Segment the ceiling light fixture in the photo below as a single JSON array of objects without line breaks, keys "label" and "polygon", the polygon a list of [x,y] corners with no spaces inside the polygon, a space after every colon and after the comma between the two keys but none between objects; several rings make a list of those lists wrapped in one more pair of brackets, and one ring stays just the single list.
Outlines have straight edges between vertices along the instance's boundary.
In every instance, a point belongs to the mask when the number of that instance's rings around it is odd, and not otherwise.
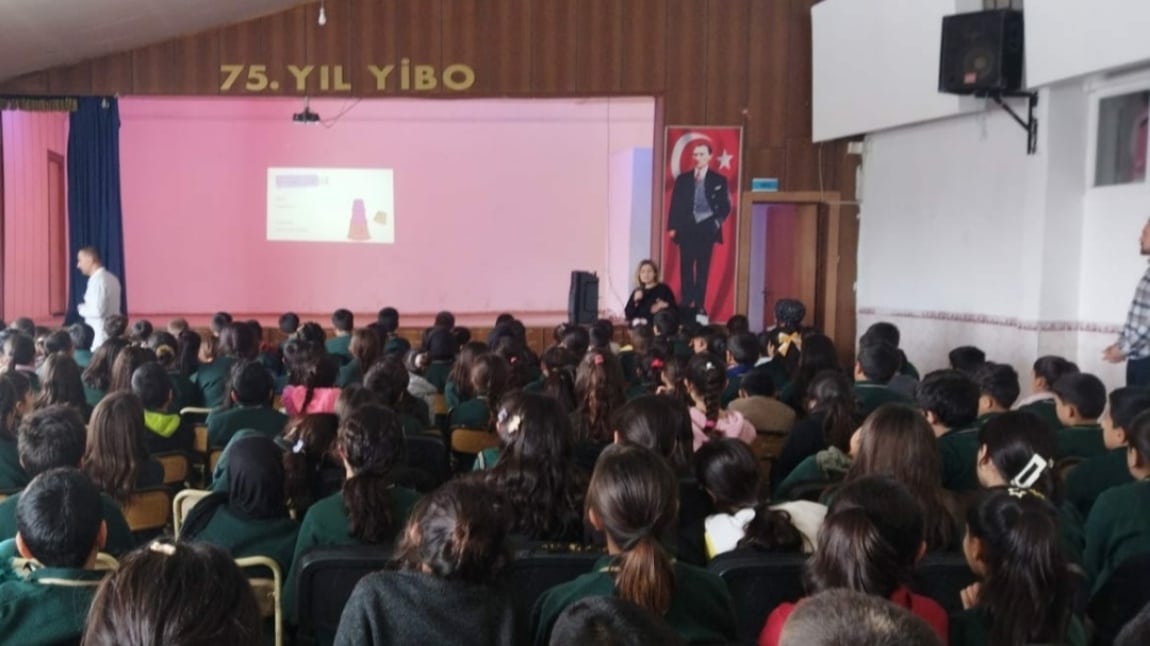
[{"label": "ceiling light fixture", "polygon": [[326,25],[327,20],[325,10],[325,6],[323,1],[321,0],[321,4],[319,12],[317,22],[320,27]]}]

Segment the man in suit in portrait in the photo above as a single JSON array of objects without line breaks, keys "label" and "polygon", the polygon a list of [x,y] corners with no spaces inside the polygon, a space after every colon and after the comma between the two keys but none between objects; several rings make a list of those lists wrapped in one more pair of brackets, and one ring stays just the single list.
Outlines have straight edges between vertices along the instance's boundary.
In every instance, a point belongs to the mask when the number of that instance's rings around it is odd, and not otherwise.
[{"label": "man in suit in portrait", "polygon": [[714,151],[708,143],[699,143],[693,150],[694,169],[676,176],[669,209],[668,236],[679,246],[681,276],[680,303],[685,307],[703,311],[708,278],[714,244],[722,242],[722,225],[731,212],[731,206],[727,178],[708,168]]}]

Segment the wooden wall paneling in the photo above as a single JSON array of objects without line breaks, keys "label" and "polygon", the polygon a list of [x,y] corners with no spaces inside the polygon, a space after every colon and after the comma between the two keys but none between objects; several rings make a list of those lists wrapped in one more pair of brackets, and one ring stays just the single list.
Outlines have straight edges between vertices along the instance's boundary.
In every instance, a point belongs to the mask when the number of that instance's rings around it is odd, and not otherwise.
[{"label": "wooden wall paneling", "polygon": [[[353,13],[351,0],[325,0],[326,25],[318,25],[319,6],[313,4],[303,7],[305,35],[305,59],[308,63],[317,65],[317,69],[308,74],[305,81],[308,94],[348,96],[354,93],[355,68],[362,64],[353,59],[351,49],[352,24],[355,18]],[[282,85],[296,85],[295,76],[286,70],[276,72],[283,77],[277,81]]]},{"label": "wooden wall paneling", "polygon": [[[107,56],[94,60],[91,64],[91,92],[96,95],[133,94],[132,77],[132,56],[130,51]],[[70,88],[67,92],[75,92]]]},{"label": "wooden wall paneling", "polygon": [[749,53],[750,21],[750,0],[708,0],[704,37],[708,43],[704,77],[705,113],[706,123],[710,125],[740,125],[745,121],[742,112],[748,103],[749,81],[747,62]]},{"label": "wooden wall paneling", "polygon": [[600,95],[619,93],[621,88],[623,56],[622,23],[624,3],[613,0],[582,0],[581,11],[586,18],[580,22],[576,46],[578,66],[575,93]]},{"label": "wooden wall paneling", "polygon": [[526,96],[531,94],[532,66],[545,63],[533,60],[531,34],[534,3],[529,0],[453,0],[445,4],[443,65],[468,64],[476,71],[476,83],[473,90],[485,94]]},{"label": "wooden wall paneling", "polygon": [[786,96],[790,54],[787,4],[778,0],[752,0],[750,21],[751,27],[747,60],[749,79],[747,145],[752,148],[774,146],[782,146],[788,133],[786,129]]},{"label": "wooden wall paneling", "polygon": [[706,61],[709,54],[709,44],[704,35],[708,3],[695,1],[689,2],[676,1],[670,3],[667,24],[667,52],[666,125],[689,125],[704,124],[706,118],[705,75]]},{"label": "wooden wall paneling", "polygon": [[620,68],[619,91],[629,94],[660,95],[666,87],[667,63],[666,59],[668,0],[630,0],[623,4],[623,14],[620,26],[622,53]]},{"label": "wooden wall paneling", "polygon": [[[396,49],[395,28],[396,4],[389,0],[353,1],[352,8],[354,14],[350,34],[350,49],[355,65],[352,76],[352,82],[357,94],[370,96],[377,93],[382,93],[377,76],[369,65],[380,69],[389,64],[399,65],[399,56]],[[387,89],[390,94],[398,84],[390,75],[387,80]]]},{"label": "wooden wall paneling", "polygon": [[[402,80],[402,60],[408,60],[411,67],[410,75],[414,78],[414,65],[432,65],[439,71],[442,67],[444,40],[444,0],[393,0],[396,5],[394,31],[398,60],[394,61],[397,67],[391,78],[399,78],[400,84],[397,90],[405,94],[410,93],[410,89],[405,90]],[[408,81],[409,88],[414,87],[413,81]],[[389,81],[389,94],[392,88]],[[423,96],[430,92],[421,92]],[[437,91],[442,91],[441,86]]]},{"label": "wooden wall paneling", "polygon": [[787,20],[788,42],[788,51],[793,55],[788,57],[788,77],[785,95],[786,134],[787,138],[803,138],[809,141],[812,133],[811,121],[812,75],[812,39],[810,9],[815,0],[789,0],[789,16]]},{"label": "wooden wall paneling", "polygon": [[226,91],[219,91],[220,84],[225,78],[216,65],[215,93],[243,95],[281,95],[304,94],[296,90],[295,78],[288,71],[287,65],[303,66],[309,64],[305,39],[305,23],[307,19],[309,6],[303,6],[225,28],[219,31],[220,49],[219,64],[238,65],[266,65],[268,78],[279,82],[279,89],[247,90],[247,67],[242,78]]},{"label": "wooden wall paneling", "polygon": [[815,190],[819,188],[819,179],[816,147],[807,140],[791,138],[786,142],[786,169],[784,177],[780,179],[781,186],[788,191]]},{"label": "wooden wall paneling", "polygon": [[45,72],[36,72],[23,75],[5,82],[0,88],[0,93],[22,95],[35,95],[48,93],[48,74]]},{"label": "wooden wall paneling", "polygon": [[79,94],[86,95],[92,93],[92,66],[90,62],[83,62],[75,65],[48,70],[48,93],[53,94]]},{"label": "wooden wall paneling", "polygon": [[459,63],[469,64],[476,73],[476,82],[472,89],[476,91],[498,91],[502,86],[491,72],[492,64],[498,57],[498,48],[491,48],[490,44],[494,35],[489,28],[489,19],[494,12],[498,10],[490,1],[480,0],[451,0],[443,6],[442,28],[444,35],[442,51],[442,58],[444,65]]},{"label": "wooden wall paneling", "polygon": [[218,32],[212,31],[181,38],[134,50],[132,54],[132,91],[137,94],[194,95],[214,94],[218,92],[219,49]]},{"label": "wooden wall paneling", "polygon": [[748,147],[744,155],[744,165],[747,169],[747,180],[744,187],[749,189],[750,178],[757,177],[772,177],[780,179],[780,184],[786,172],[786,146],[766,147],[760,148]]},{"label": "wooden wall paneling", "polygon": [[532,0],[532,13],[530,41],[531,57],[537,62],[531,69],[531,88],[534,95],[543,96],[570,93],[570,89],[575,87],[578,67],[577,49],[578,25],[583,16],[577,3],[566,0]]}]

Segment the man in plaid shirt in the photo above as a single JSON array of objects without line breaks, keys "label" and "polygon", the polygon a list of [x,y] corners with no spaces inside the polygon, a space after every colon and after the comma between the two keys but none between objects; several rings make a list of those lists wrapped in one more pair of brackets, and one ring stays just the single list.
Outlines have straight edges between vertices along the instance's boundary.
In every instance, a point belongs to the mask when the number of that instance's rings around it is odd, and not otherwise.
[{"label": "man in plaid shirt", "polygon": [[[1150,266],[1137,286],[1126,322],[1117,342],[1104,350],[1104,360],[1113,363],[1127,362],[1127,386],[1150,386]],[[1150,256],[1150,220],[1143,227],[1140,241],[1142,256]]]}]

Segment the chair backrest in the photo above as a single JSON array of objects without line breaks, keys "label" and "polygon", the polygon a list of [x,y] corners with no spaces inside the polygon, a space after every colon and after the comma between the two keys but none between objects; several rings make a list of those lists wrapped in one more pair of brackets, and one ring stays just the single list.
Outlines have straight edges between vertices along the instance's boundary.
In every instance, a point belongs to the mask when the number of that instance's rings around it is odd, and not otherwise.
[{"label": "chair backrest", "polygon": [[209,448],[208,445],[208,432],[206,424],[196,424],[194,427],[194,441],[193,446],[195,451],[202,454],[207,454]]},{"label": "chair backrest", "polygon": [[153,455],[161,464],[164,472],[163,480],[163,484],[167,485],[174,484],[183,484],[188,478],[190,468],[188,458],[184,453],[178,452],[166,452]]},{"label": "chair backrest", "polygon": [[104,552],[98,552],[93,569],[105,571],[117,570],[119,566],[118,560],[113,556]]},{"label": "chair backrest", "polygon": [[258,568],[261,573],[270,571],[272,578],[259,577],[248,579],[254,593],[263,618],[274,618],[275,624],[275,646],[283,646],[283,623],[281,595],[283,588],[283,579],[281,571],[277,563],[271,558],[264,556],[253,556],[236,559],[236,563],[241,569]]},{"label": "chair backrest", "polygon": [[183,524],[190,512],[198,502],[212,493],[210,490],[186,489],[176,494],[172,503],[172,517],[175,537],[179,537]]},{"label": "chair backrest", "polygon": [[214,473],[224,450],[218,448],[210,450],[208,461],[208,473]]},{"label": "chair backrest", "polygon": [[429,434],[423,435],[411,435],[406,437],[407,461],[408,466],[422,471],[434,478],[437,483],[445,482],[450,476],[448,453],[442,438]]},{"label": "chair backrest", "polygon": [[1092,597],[1087,608],[1087,614],[1095,626],[1095,643],[1111,644],[1124,625],[1150,602],[1150,577],[1146,577],[1150,569],[1150,552],[1131,557],[1120,563]]},{"label": "chair backrest", "polygon": [[123,507],[124,516],[130,529],[134,532],[161,530],[167,525],[172,509],[172,499],[170,491],[162,486],[133,492],[127,502]]},{"label": "chair backrest", "polygon": [[433,397],[431,413],[437,417],[448,415],[449,411],[444,394],[440,393],[436,393]]},{"label": "chair backrest", "polygon": [[932,599],[944,608],[950,614],[956,614],[962,611],[961,591],[978,579],[970,569],[963,553],[930,553],[918,562],[911,588],[914,592]]},{"label": "chair backrest", "polygon": [[296,567],[297,573],[296,588],[297,592],[296,607],[297,618],[301,631],[314,634],[316,630],[335,635],[343,609],[356,584],[369,573],[383,569],[392,558],[393,546],[389,545],[363,546],[358,545],[313,549],[302,554]]},{"label": "chair backrest", "polygon": [[499,439],[497,434],[489,431],[459,428],[451,431],[451,447],[453,451],[468,454],[476,454],[486,449],[498,447]]},{"label": "chair backrest", "polygon": [[591,572],[596,562],[604,556],[603,552],[594,551],[551,553],[535,551],[517,553],[511,562],[509,575],[511,596],[520,634],[528,634],[532,608],[540,596],[550,588]]},{"label": "chair backrest", "polygon": [[743,643],[755,643],[770,612],[782,603],[799,601],[805,594],[803,574],[807,556],[800,554],[743,554],[720,555],[708,565],[708,569],[716,574],[726,582],[735,604],[738,640]]}]

